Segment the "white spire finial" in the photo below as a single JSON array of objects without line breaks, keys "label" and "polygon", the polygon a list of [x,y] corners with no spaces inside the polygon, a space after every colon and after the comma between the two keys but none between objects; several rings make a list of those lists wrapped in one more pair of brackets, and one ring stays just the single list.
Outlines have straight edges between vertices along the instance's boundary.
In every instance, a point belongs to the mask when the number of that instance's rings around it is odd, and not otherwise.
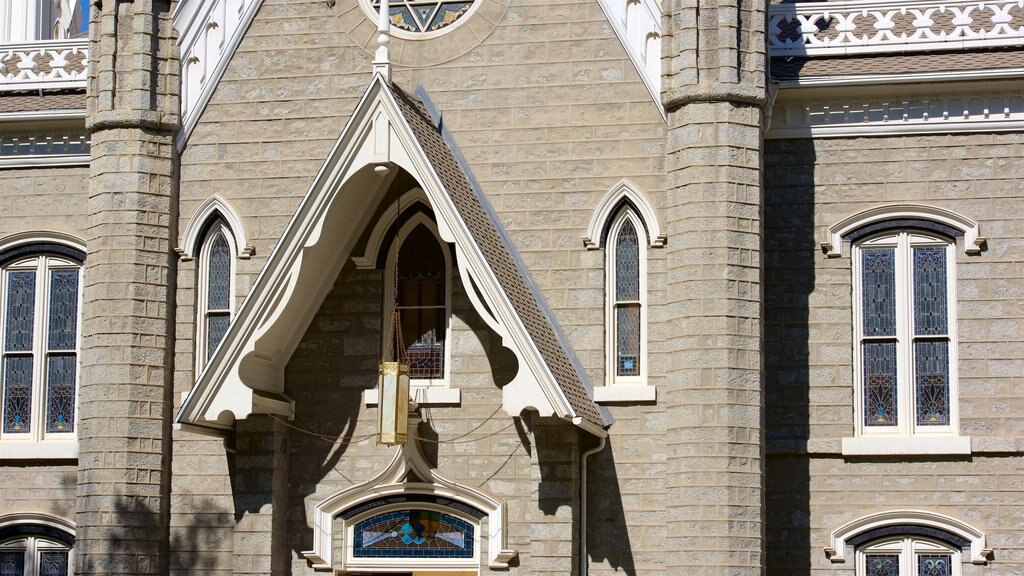
[{"label": "white spire finial", "polygon": [[390,38],[390,13],[388,0],[380,0],[378,24],[378,46],[373,64],[373,73],[380,73],[388,83],[391,79],[391,70],[389,50]]}]

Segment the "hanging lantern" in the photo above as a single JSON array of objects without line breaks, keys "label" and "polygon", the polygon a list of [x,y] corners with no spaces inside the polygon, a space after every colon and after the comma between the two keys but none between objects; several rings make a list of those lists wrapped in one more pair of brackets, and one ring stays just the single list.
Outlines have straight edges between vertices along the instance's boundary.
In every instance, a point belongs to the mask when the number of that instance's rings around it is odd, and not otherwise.
[{"label": "hanging lantern", "polygon": [[399,307],[398,264],[398,244],[396,240],[394,258],[394,296],[388,329],[379,370],[378,391],[378,443],[391,446],[396,445],[403,445],[407,442],[411,367],[408,360],[404,340]]},{"label": "hanging lantern", "polygon": [[407,440],[409,404],[410,369],[409,363],[397,361],[381,361],[380,366],[378,389],[378,414],[379,444],[392,445],[405,444]]}]

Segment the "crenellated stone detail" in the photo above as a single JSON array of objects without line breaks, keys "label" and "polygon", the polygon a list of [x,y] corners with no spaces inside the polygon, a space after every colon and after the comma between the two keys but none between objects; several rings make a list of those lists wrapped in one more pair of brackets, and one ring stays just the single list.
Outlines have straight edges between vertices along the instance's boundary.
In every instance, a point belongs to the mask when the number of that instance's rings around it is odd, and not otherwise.
[{"label": "crenellated stone detail", "polygon": [[817,56],[1019,46],[1024,38],[1024,2],[1019,0],[971,1],[940,2],[933,0],[896,1],[892,0],[862,0],[847,2],[813,2],[772,4],[769,12],[768,39],[771,56]]},{"label": "crenellated stone detail", "polygon": [[756,0],[667,0],[668,8],[664,19],[662,104],[667,112],[693,102],[707,102],[728,101],[762,105],[767,102],[766,80],[765,17],[765,4]]}]

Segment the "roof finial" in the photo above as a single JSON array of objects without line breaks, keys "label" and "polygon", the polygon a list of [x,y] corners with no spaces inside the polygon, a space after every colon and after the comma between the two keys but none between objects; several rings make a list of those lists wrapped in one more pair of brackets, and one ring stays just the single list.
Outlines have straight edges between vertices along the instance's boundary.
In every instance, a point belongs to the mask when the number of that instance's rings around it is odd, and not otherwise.
[{"label": "roof finial", "polygon": [[373,73],[379,73],[383,76],[384,80],[390,83],[391,79],[391,67],[389,55],[390,33],[390,17],[389,0],[380,0],[378,24],[378,46],[373,63]]}]

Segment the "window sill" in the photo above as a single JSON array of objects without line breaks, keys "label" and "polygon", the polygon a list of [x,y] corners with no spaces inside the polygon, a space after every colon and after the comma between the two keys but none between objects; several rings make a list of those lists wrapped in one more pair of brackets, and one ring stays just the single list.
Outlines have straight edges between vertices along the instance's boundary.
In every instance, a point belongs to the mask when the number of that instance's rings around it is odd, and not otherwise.
[{"label": "window sill", "polygon": [[613,386],[594,387],[593,391],[594,401],[600,403],[621,403],[652,402],[656,401],[656,386],[637,385],[631,386]]},{"label": "window sill", "polygon": [[[436,387],[426,388],[413,386],[410,391],[411,400],[421,406],[444,405],[450,405],[457,406],[461,404],[461,389],[455,388],[444,388]],[[364,404],[367,406],[376,406],[378,403],[378,390],[375,388],[364,390],[363,397]]]},{"label": "window sill", "polygon": [[40,460],[77,459],[79,454],[79,446],[77,441],[22,442],[16,441],[0,442],[0,460]]},{"label": "window sill", "polygon": [[842,455],[847,456],[887,456],[910,455],[971,455],[971,436],[932,436],[930,437],[848,437],[842,439]]}]

